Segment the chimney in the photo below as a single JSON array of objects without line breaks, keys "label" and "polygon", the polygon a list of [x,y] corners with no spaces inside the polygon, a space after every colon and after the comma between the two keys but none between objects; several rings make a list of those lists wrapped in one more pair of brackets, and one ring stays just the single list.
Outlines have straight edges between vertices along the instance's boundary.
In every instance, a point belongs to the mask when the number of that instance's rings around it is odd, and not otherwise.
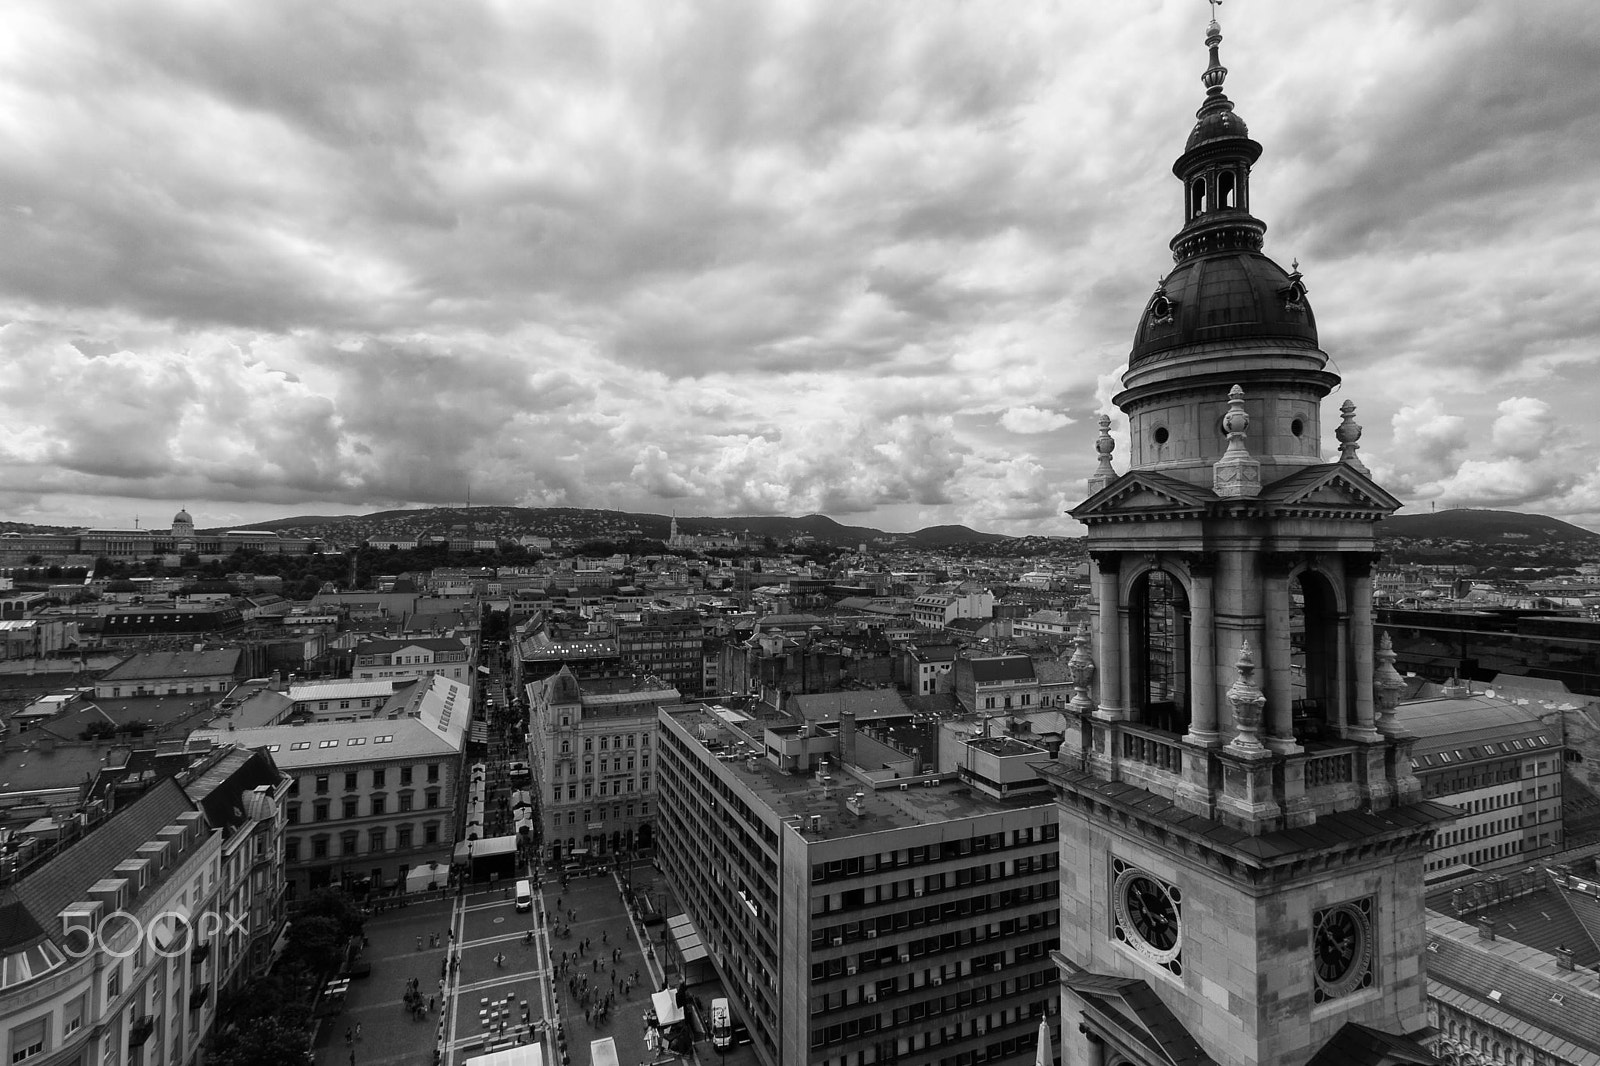
[{"label": "chimney", "polygon": [[1574,971],[1573,951],[1563,943],[1556,948],[1556,955],[1558,968],[1567,971]]},{"label": "chimney", "polygon": [[847,708],[842,708],[839,715],[839,744],[841,764],[855,765],[856,733],[856,718],[855,713]]},{"label": "chimney", "polygon": [[1481,939],[1492,941],[1496,940],[1496,923],[1494,919],[1487,917],[1480,917],[1478,921],[1479,935]]}]

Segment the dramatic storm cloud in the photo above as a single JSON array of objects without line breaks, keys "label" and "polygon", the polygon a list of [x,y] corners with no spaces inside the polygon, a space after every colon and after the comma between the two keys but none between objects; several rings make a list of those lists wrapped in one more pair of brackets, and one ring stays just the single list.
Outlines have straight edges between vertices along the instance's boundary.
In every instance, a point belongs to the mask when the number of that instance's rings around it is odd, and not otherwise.
[{"label": "dramatic storm cloud", "polygon": [[[0,519],[109,526],[187,506],[205,527],[287,515],[462,502],[601,506],[684,514],[820,512],[896,530],[952,521],[1004,532],[1078,532],[1064,516],[1094,466],[1096,426],[1179,221],[1180,190],[1169,172],[1200,104],[1207,5],[1189,0],[1101,5],[1017,2],[366,3],[34,3],[12,4],[0,62]],[[1363,459],[1411,505],[1517,506],[1600,526],[1595,373],[1600,306],[1587,291],[1600,270],[1600,26],[1576,0],[1523,5],[1459,0],[1305,6],[1238,0],[1224,10],[1229,92],[1265,152],[1255,171],[1253,211],[1269,224],[1267,253],[1300,262],[1342,390],[1361,407]]]}]

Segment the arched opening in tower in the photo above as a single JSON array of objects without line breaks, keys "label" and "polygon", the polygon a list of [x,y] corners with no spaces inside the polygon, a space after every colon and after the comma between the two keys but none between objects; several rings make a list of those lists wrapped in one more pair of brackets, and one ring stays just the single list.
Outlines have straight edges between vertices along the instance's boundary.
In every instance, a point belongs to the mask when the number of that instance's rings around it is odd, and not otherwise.
[{"label": "arched opening in tower", "polygon": [[1313,571],[1303,571],[1290,590],[1290,642],[1293,677],[1293,720],[1296,737],[1313,739],[1339,721],[1340,700],[1337,680],[1338,664],[1338,611],[1335,593],[1326,577]]},{"label": "arched opening in tower", "polygon": [[1233,208],[1238,206],[1236,199],[1236,179],[1234,173],[1230,171],[1224,171],[1219,175],[1218,194],[1218,208]]},{"label": "arched opening in tower", "polygon": [[1191,708],[1190,658],[1191,652],[1190,604],[1183,585],[1169,572],[1153,569],[1137,578],[1130,600],[1130,634],[1133,711],[1137,722],[1180,735],[1189,729]]},{"label": "arched opening in tower", "polygon": [[1190,193],[1189,218],[1193,219],[1203,213],[1206,207],[1206,184],[1204,178],[1198,178],[1190,184]]}]

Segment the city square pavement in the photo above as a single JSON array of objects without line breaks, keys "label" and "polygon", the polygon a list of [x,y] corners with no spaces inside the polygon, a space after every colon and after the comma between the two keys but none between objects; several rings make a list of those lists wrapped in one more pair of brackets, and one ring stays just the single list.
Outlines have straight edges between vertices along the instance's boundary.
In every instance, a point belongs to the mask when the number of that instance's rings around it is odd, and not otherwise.
[{"label": "city square pavement", "polygon": [[[614,1037],[620,1062],[627,1065],[678,1061],[673,1057],[648,1050],[645,1038],[645,1017],[651,991],[661,988],[661,970],[654,956],[640,944],[641,929],[630,917],[622,897],[621,884],[613,874],[573,878],[564,889],[558,882],[546,882],[541,893],[551,928],[550,950],[554,961],[553,995],[558,996],[571,1066],[590,1066],[589,1043],[596,1038]],[[591,1005],[597,997],[613,997],[608,1016],[599,1022],[587,1019],[581,989],[585,977]],[[561,969],[562,952],[569,956],[565,971]],[[624,992],[624,985],[637,973],[637,980]]]},{"label": "city square pavement", "polygon": [[[448,1063],[460,1064],[470,1057],[516,1043],[539,1042],[549,1011],[547,995],[548,959],[543,938],[537,934],[529,944],[526,933],[539,930],[540,910],[519,914],[503,886],[490,891],[470,892],[461,898],[454,928],[457,961],[450,982],[451,1005],[445,1035],[449,1048]],[[550,1062],[554,1041],[545,1039],[546,1062]]]},{"label": "city square pavement", "polygon": [[[403,1003],[406,983],[416,977],[424,993],[437,990],[437,982],[445,954],[453,897],[436,898],[368,916],[363,930],[368,942],[361,957],[373,967],[370,977],[351,980],[343,1013],[321,1018],[313,1047],[316,1066],[348,1066],[353,1052],[356,1066],[432,1066],[439,1006],[428,1020],[412,1020]],[[429,946],[433,935],[441,937],[439,947]],[[355,1038],[356,1026],[360,1025],[360,1038]],[[346,1043],[347,1029],[353,1038]],[[417,949],[418,936],[423,946]]]}]

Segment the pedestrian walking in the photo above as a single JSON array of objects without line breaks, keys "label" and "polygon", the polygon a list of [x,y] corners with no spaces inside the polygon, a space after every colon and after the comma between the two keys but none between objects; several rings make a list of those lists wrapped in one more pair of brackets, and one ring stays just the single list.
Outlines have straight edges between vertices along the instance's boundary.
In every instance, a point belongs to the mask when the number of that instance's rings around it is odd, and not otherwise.
[{"label": "pedestrian walking", "polygon": [[349,1066],[355,1066],[355,1053],[352,1047],[349,1053]]},{"label": "pedestrian walking", "polygon": [[358,1021],[355,1026],[355,1040],[362,1040],[362,1023]]},{"label": "pedestrian walking", "polygon": [[430,1015],[434,1012],[434,1006],[435,998],[431,993],[428,999],[427,1010]]},{"label": "pedestrian walking", "polygon": [[423,945],[422,936],[418,935],[416,938],[416,950],[418,951],[422,950]]},{"label": "pedestrian walking", "polygon": [[602,935],[602,941],[604,945],[609,943],[607,930],[603,930]]},{"label": "pedestrian walking", "polygon": [[353,1046],[353,1031],[351,1027],[347,1026],[345,1037],[347,1046]]}]

